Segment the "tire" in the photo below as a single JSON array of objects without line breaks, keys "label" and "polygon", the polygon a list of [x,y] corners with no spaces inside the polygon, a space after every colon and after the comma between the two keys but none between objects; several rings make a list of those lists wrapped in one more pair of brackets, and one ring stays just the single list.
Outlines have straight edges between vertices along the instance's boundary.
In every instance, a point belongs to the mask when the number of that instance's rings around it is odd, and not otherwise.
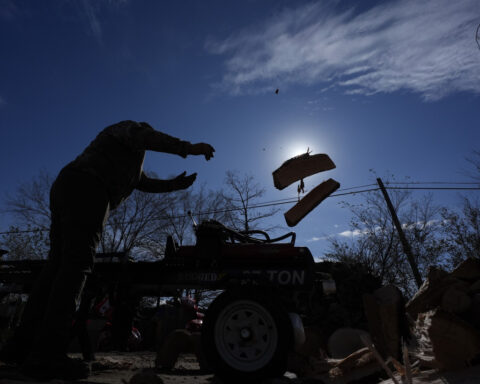
[{"label": "tire", "polygon": [[256,380],[283,375],[286,370],[288,354],[292,344],[292,329],[288,315],[278,301],[259,292],[246,290],[232,292],[226,291],[216,298],[207,310],[202,331],[202,344],[208,365],[218,376],[225,379],[229,382],[237,381]]}]

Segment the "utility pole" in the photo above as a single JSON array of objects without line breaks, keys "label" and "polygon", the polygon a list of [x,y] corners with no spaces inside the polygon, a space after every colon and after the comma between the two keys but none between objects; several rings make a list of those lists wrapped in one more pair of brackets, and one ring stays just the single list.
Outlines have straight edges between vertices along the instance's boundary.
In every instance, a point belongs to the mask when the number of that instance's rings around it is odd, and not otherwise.
[{"label": "utility pole", "polygon": [[422,284],[422,279],[417,266],[414,259],[412,251],[404,233],[392,203],[384,185],[381,178],[377,178],[377,182],[384,197],[388,208],[392,217],[393,222],[396,228],[400,238],[403,248],[408,260],[412,270],[417,285],[419,288]]}]

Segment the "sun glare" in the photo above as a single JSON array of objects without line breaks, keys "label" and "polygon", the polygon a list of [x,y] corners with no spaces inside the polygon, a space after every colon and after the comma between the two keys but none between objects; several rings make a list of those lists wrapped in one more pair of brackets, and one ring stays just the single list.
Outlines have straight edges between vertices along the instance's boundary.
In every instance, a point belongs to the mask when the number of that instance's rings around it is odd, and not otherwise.
[{"label": "sun glare", "polygon": [[288,158],[298,156],[307,152],[307,150],[310,151],[313,149],[306,144],[302,143],[296,143],[288,147],[287,152]]},{"label": "sun glare", "polygon": [[277,135],[275,144],[275,148],[279,148],[276,163],[280,162],[282,163],[294,157],[307,153],[307,151],[313,155],[324,153],[331,154],[333,150],[329,143],[328,136],[328,132],[325,132],[326,128],[306,126],[292,128]]}]

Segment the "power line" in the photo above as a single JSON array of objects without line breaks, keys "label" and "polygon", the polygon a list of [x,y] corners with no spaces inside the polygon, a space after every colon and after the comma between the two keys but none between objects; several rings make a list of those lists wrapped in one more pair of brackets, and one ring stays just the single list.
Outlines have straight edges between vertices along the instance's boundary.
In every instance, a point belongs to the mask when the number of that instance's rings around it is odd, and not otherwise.
[{"label": "power line", "polygon": [[[404,187],[395,186],[395,184],[420,185],[424,184],[463,185],[478,185],[478,183],[462,182],[396,182],[391,184],[387,184],[386,189],[397,190],[476,190],[480,190],[480,187],[412,187],[408,186]],[[349,191],[351,192],[336,193],[329,196],[326,198],[352,195],[376,191],[378,191],[379,187],[359,190],[353,190],[376,185],[378,184],[368,184],[365,185],[341,189],[338,190],[339,192],[344,191]],[[281,199],[269,201],[248,206],[249,209],[257,209],[286,204],[290,204],[298,202],[298,197]],[[195,215],[200,216],[212,215],[216,214],[225,213],[242,210],[244,208],[238,207],[231,208],[200,212],[196,212]],[[33,229],[31,230],[26,230],[8,231],[0,232],[0,235],[29,233],[42,232],[48,231],[48,229]],[[187,214],[181,214],[183,215],[169,216],[163,216],[152,219],[157,221],[186,218],[190,216]],[[132,223],[136,220],[124,222],[127,223]]]},{"label": "power line", "polygon": [[387,186],[384,188],[388,189],[397,190],[480,190],[480,187],[396,187]]},{"label": "power line", "polygon": [[48,231],[48,229],[42,229],[38,228],[40,229],[22,230],[10,231],[0,232],[0,235],[9,234],[16,234],[27,233],[44,232]]},{"label": "power line", "polygon": [[480,23],[477,27],[475,35],[475,39],[479,49],[480,49]]},{"label": "power line", "polygon": [[398,184],[399,185],[430,185],[428,184],[435,185],[480,185],[480,182],[452,182],[436,181],[424,182],[416,181],[414,182],[385,182],[386,185]]}]

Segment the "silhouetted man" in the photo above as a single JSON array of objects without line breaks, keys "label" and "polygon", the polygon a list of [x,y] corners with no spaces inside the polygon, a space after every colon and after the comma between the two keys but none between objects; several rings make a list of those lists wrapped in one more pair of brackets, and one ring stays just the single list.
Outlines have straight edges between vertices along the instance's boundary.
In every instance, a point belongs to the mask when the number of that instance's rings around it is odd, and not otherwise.
[{"label": "silhouetted man", "polygon": [[73,318],[87,275],[92,272],[96,248],[110,210],[114,209],[135,190],[154,193],[167,192],[188,188],[196,180],[196,174],[186,176],[185,172],[173,179],[165,180],[149,178],[142,170],[146,150],[176,154],[184,158],[188,155],[204,155],[207,161],[213,156],[214,148],[206,143],[192,144],[154,130],[149,124],[130,121],[123,121],[104,129],[76,159],[63,168],[52,186],[50,194],[51,223],[50,236],[51,247],[47,264],[31,292],[22,320],[8,351],[3,351],[10,354],[9,358],[19,363],[23,361],[22,371],[37,378],[49,379],[53,378],[76,379],[88,376],[88,364],[67,357],[67,350]]}]

